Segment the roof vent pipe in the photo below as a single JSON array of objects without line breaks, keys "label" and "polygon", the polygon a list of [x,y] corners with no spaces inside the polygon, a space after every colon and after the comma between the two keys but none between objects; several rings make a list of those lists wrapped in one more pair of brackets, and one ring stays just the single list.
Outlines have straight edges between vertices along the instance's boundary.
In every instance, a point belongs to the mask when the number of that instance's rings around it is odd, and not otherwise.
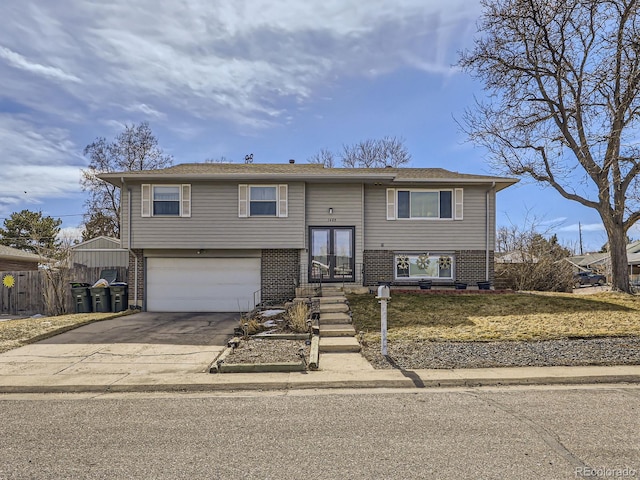
[{"label": "roof vent pipe", "polygon": [[295,164],[295,159],[289,159],[289,164]]}]

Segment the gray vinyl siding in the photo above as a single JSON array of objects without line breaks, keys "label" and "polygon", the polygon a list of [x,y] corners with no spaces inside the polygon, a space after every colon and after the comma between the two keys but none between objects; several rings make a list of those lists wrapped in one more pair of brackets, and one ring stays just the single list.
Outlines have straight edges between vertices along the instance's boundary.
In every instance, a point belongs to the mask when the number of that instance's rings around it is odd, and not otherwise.
[{"label": "gray vinyl siding", "polygon": [[129,253],[125,250],[116,250],[106,251],[108,250],[98,251],[85,249],[72,252],[72,262],[75,264],[83,265],[87,267],[128,267],[129,261]]},{"label": "gray vinyl siding", "polygon": [[[486,250],[486,193],[490,186],[464,186],[463,220],[436,219],[422,220],[401,219],[393,220],[386,220],[386,186],[366,186],[365,187],[365,250],[423,251]],[[495,191],[490,193],[489,216],[489,249],[494,250],[495,224]],[[444,185],[436,188],[460,188],[460,186]],[[399,188],[422,188],[408,185]]]},{"label": "gray vinyl siding", "polygon": [[[309,247],[308,239],[309,227],[355,227],[355,265],[361,265],[363,261],[362,255],[363,249],[363,220],[364,216],[363,205],[363,184],[306,184],[306,219],[305,234],[306,238],[305,249]],[[308,251],[302,251],[301,260],[302,265],[307,265],[308,259]],[[333,214],[328,214],[329,208],[333,208]]]},{"label": "gray vinyl siding", "polygon": [[102,237],[98,237],[87,241],[72,247],[71,258],[72,263],[89,267],[128,267],[129,255],[128,251],[121,248],[119,240]]},{"label": "gray vinyl siding", "polygon": [[[288,218],[266,217],[238,218],[238,183],[201,182],[203,183],[191,183],[191,217],[141,217],[141,184],[131,185],[132,195],[132,248],[159,249],[258,249],[303,248],[305,235],[304,212],[305,204],[303,183],[288,183]],[[264,183],[270,185],[285,182]],[[123,201],[123,209],[128,205]],[[126,227],[122,233],[128,233]]]}]

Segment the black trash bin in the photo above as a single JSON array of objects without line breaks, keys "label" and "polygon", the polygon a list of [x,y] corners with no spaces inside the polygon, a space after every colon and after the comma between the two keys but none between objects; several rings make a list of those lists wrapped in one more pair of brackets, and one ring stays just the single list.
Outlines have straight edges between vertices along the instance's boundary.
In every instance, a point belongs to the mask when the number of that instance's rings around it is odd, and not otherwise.
[{"label": "black trash bin", "polygon": [[111,312],[110,291],[110,287],[93,287],[89,289],[94,313],[95,312]]},{"label": "black trash bin", "polygon": [[128,306],[128,287],[126,283],[114,283],[116,284],[111,284],[109,288],[110,292],[111,304],[111,311],[118,312],[127,310]]},{"label": "black trash bin", "polygon": [[72,282],[71,285],[72,295],[74,299],[75,309],[75,313],[92,313],[92,305],[91,296],[88,288],[90,285],[86,283]]}]

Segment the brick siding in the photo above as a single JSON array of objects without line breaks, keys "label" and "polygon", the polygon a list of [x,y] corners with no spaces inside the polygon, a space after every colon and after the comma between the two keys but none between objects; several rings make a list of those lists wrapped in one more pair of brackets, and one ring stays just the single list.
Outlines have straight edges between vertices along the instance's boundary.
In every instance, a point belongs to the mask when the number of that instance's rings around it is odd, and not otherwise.
[{"label": "brick siding", "polygon": [[366,250],[363,252],[364,268],[364,272],[363,285],[377,285],[378,282],[383,281],[392,282],[394,279],[394,252],[387,250]]},{"label": "brick siding", "polygon": [[[483,250],[463,250],[455,252],[456,258],[456,275],[455,280],[466,283],[471,286],[478,282],[482,282],[486,280],[486,252]],[[489,281],[494,283],[494,251],[489,251]]]},{"label": "brick siding", "polygon": [[135,292],[134,292],[136,283],[135,274],[136,270],[135,265],[135,258],[138,258],[137,270],[138,274],[137,285],[137,306],[142,307],[144,295],[144,266],[143,249],[134,249],[129,255],[128,280],[128,294],[129,306],[136,307],[134,299],[135,297]]},{"label": "brick siding", "polygon": [[262,251],[261,266],[262,302],[283,302],[291,299],[295,297],[295,290],[299,273],[299,250],[293,249],[266,249]]}]

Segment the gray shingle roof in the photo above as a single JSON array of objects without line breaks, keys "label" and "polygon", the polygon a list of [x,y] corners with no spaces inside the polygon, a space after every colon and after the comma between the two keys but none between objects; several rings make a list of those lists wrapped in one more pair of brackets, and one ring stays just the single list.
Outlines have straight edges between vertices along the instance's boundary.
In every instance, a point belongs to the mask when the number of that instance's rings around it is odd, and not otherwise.
[{"label": "gray shingle roof", "polygon": [[2,245],[0,245],[0,258],[6,258],[16,260],[24,261],[33,263],[37,263],[42,260],[38,255],[10,247]]},{"label": "gray shingle roof", "polygon": [[98,177],[119,185],[121,179],[138,181],[145,179],[156,181],[160,178],[194,180],[218,179],[233,180],[268,178],[272,179],[279,178],[311,182],[318,181],[362,181],[392,183],[436,183],[440,182],[455,183],[488,183],[495,182],[498,190],[517,183],[517,179],[493,176],[458,173],[440,168],[326,168],[322,165],[314,164],[235,164],[187,163],[157,170],[118,172],[102,174]]}]

